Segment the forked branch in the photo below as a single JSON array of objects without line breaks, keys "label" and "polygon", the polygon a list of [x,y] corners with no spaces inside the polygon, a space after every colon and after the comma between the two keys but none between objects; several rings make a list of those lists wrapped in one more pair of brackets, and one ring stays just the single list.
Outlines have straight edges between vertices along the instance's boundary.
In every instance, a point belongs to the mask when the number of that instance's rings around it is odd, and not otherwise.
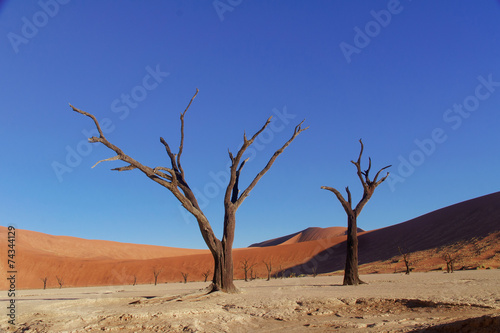
[{"label": "forked branch", "polygon": [[358,178],[359,178],[365,191],[373,188],[373,189],[379,185],[388,177],[389,173],[379,181],[377,180],[381,172],[388,168],[392,166],[390,165],[386,166],[379,170],[376,175],[372,182],[369,177],[369,173],[371,169],[372,162],[369,156],[369,163],[368,168],[364,171],[361,170],[361,160],[364,146],[361,138],[359,141],[361,145],[360,152],[357,161],[350,161],[356,166],[357,172]]},{"label": "forked branch", "polygon": [[[295,128],[292,136],[281,148],[276,151],[270,159],[265,167],[258,173],[254,179],[246,189],[242,193],[238,199],[236,203],[236,207],[239,207],[249,194],[258,182],[263,176],[271,167],[276,159],[290,144],[300,133],[308,129],[310,127],[302,128],[301,126],[305,120],[302,120]],[[252,143],[255,138],[259,134],[264,130],[262,128],[252,139]],[[265,125],[266,127],[271,118],[269,118]]]},{"label": "forked branch", "polygon": [[342,205],[344,209],[348,215],[354,214],[358,216],[364,206],[368,201],[371,197],[376,187],[386,180],[389,174],[389,172],[381,179],[377,181],[379,176],[382,171],[392,166],[390,165],[386,166],[379,170],[375,176],[374,180],[372,182],[369,177],[369,173],[371,169],[372,162],[370,157],[368,167],[365,171],[362,171],[361,166],[361,160],[364,149],[364,145],[361,139],[359,141],[361,145],[360,153],[359,153],[357,161],[350,161],[355,165],[357,172],[358,177],[360,180],[364,190],[363,195],[361,199],[354,209],[352,207],[352,202],[351,193],[348,186],[346,187],[347,199],[346,201],[339,191],[334,188],[326,186],[322,186],[321,188],[331,191],[335,194]]},{"label": "forked branch", "polygon": [[197,220],[204,239],[211,250],[215,249],[219,241],[215,236],[207,219],[202,212],[194,195],[184,179],[184,173],[180,165],[180,156],[183,150],[184,136],[184,117],[197,94],[199,90],[196,88],[196,92],[181,116],[181,138],[178,156],[173,154],[167,142],[162,138],[159,139],[165,147],[171,163],[172,168],[159,167],[153,168],[144,165],[123,152],[120,148],[108,141],[104,135],[98,122],[95,116],[70,105],[73,111],[91,118],[94,122],[98,130],[100,136],[88,138],[91,143],[99,142],[115,152],[116,156],[97,162],[96,165],[104,161],[121,160],[129,165],[112,169],[116,171],[124,171],[138,169],[152,180],[170,190],[175,197],[179,200],[183,207],[191,213]]}]

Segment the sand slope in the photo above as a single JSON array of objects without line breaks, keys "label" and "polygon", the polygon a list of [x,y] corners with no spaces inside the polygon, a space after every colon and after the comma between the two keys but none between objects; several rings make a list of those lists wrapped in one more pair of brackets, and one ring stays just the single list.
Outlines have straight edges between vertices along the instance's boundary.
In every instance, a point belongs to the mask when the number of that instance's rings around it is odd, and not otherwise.
[{"label": "sand slope", "polygon": [[[326,228],[314,227],[310,227],[299,232],[269,240],[253,244],[248,247],[264,247],[287,244],[292,244],[309,241],[325,239],[330,239],[332,238],[346,235],[347,227],[332,227]],[[359,228],[358,229],[359,234],[365,231]]]},{"label": "sand slope", "polygon": [[[62,236],[54,236],[26,230],[17,230],[16,239],[17,289],[42,288],[41,278],[48,277],[48,288],[58,287],[56,275],[64,280],[64,287],[132,284],[134,280],[139,284],[153,283],[153,270],[161,270],[158,283],[181,281],[181,272],[189,273],[188,281],[204,280],[203,273],[212,270],[213,260],[208,250],[195,250],[91,240]],[[499,239],[500,223],[500,192],[498,192],[441,209],[400,224],[381,229],[360,233],[359,240],[360,264],[374,263],[390,259],[398,255],[398,245],[407,248],[412,252],[424,251],[475,238],[474,243],[486,238],[489,246],[481,258],[494,264],[500,251]],[[257,247],[234,249],[235,279],[243,278],[241,261],[246,260],[255,265],[252,273],[258,277],[268,277],[264,262],[272,263],[272,274],[310,274],[314,272],[325,273],[343,269],[345,257],[345,227],[340,227],[326,228],[310,228],[298,233],[262,243]],[[1,251],[0,270],[6,271],[7,240],[5,227],[0,227],[0,248],[5,249]],[[0,279],[0,289],[7,290],[7,281]]]},{"label": "sand slope", "polygon": [[[492,194],[473,199],[440,209],[405,222],[384,228],[366,232],[359,235],[359,263],[362,264],[389,259],[399,255],[398,246],[410,252],[422,251],[447,246],[465,240],[477,239],[478,240],[500,231],[500,192]],[[310,267],[318,266],[320,272],[324,273],[343,269],[345,257],[345,242],[335,245],[320,253],[303,265],[298,265],[292,269],[297,272],[311,273]],[[492,238],[497,241],[492,246],[496,248],[500,248],[499,232]]]}]

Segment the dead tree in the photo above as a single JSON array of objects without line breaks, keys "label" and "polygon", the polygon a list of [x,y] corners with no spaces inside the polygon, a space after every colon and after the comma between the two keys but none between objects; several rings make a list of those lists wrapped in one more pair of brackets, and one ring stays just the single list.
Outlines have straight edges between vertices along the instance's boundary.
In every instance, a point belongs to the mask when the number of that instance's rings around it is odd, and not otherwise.
[{"label": "dead tree", "polygon": [[134,273],[133,278],[133,285],[134,287],[137,283],[137,277]]},{"label": "dead tree", "polygon": [[369,177],[369,173],[371,168],[371,158],[369,158],[369,162],[368,169],[364,171],[361,170],[361,159],[364,147],[361,139],[359,140],[361,148],[357,162],[351,161],[356,167],[358,177],[363,187],[363,195],[361,199],[354,209],[352,207],[351,191],[346,186],[347,200],[345,200],[341,193],[334,188],[325,186],[320,187],[334,193],[342,205],[347,215],[348,219],[347,244],[347,252],[344,276],[343,285],[357,285],[365,282],[360,280],[358,270],[358,249],[357,226],[357,218],[365,205],[369,200],[373,194],[377,186],[387,179],[389,173],[381,179],[377,180],[381,172],[385,169],[389,168],[391,165],[385,167],[379,170],[372,181]]},{"label": "dead tree", "polygon": [[43,283],[43,289],[45,290],[46,288],[48,277],[45,277],[41,278],[41,279]]},{"label": "dead tree", "polygon": [[257,273],[253,271],[255,270],[252,268],[250,270],[250,280],[255,280],[257,277]]},{"label": "dead tree", "polygon": [[272,266],[272,262],[270,259],[269,262],[263,261],[264,265],[265,263],[267,274],[267,281],[269,281],[271,277]]},{"label": "dead tree", "polygon": [[60,290],[64,284],[63,278],[56,275],[56,279],[59,285]]},{"label": "dead tree", "polygon": [[209,270],[208,270],[204,272],[203,271],[202,275],[204,278],[204,282],[206,282],[208,278],[209,274],[210,276],[211,271]]},{"label": "dead tree", "polygon": [[187,283],[187,280],[189,273],[187,273],[181,272],[182,278],[183,276],[184,283]]},{"label": "dead tree", "polygon": [[410,253],[408,249],[402,249],[402,248],[398,246],[398,250],[401,255],[402,255],[405,266],[406,267],[405,274],[409,275],[411,271],[411,269],[410,264],[411,266],[410,259]]},{"label": "dead tree", "polygon": [[445,253],[443,257],[444,261],[445,260],[447,268],[447,273],[453,273],[454,271],[454,266],[455,262],[458,258],[458,255],[453,256],[449,253]]},{"label": "dead tree", "polygon": [[312,271],[313,277],[316,277],[318,274],[318,268],[316,265],[312,267]]},{"label": "dead tree", "polygon": [[[252,270],[252,268],[256,265],[255,263],[251,264],[249,263],[248,259],[244,258],[241,262],[242,267],[244,271],[244,276],[245,282],[248,282],[248,272]],[[252,276],[253,275],[249,276],[252,277]]]},{"label": "dead tree", "polygon": [[216,237],[207,217],[203,213],[193,192],[188,184],[184,170],[181,165],[181,157],[184,147],[184,117],[191,104],[198,93],[198,88],[185,110],[180,114],[181,128],[181,135],[178,153],[174,154],[165,140],[160,137],[160,141],[164,146],[170,161],[171,167],[150,167],[142,164],[123,152],[120,148],[113,144],[105,137],[95,116],[84,111],[78,109],[70,104],[72,110],[93,119],[100,136],[88,138],[91,143],[101,143],[116,153],[113,157],[97,162],[120,160],[127,163],[127,166],[111,169],[117,171],[125,171],[137,169],[143,173],[150,179],[169,190],[180,202],[184,208],[192,214],[196,219],[203,238],[214,258],[214,271],[212,285],[209,291],[215,291],[219,290],[230,293],[238,291],[233,282],[233,268],[232,249],[236,219],[236,211],[247,197],[258,182],[271,167],[276,159],[293,140],[303,131],[308,128],[301,128],[303,121],[295,127],[292,137],[279,149],[275,152],[266,165],[255,177],[246,189],[240,192],[239,185],[239,179],[241,171],[248,159],[242,161],[242,157],[246,150],[267,127],[271,121],[271,116],[266,122],[263,127],[254,134],[249,140],[244,133],[243,144],[235,156],[229,150],[229,157],[231,161],[229,184],[226,189],[224,199],[224,207],[223,236],[221,240]]},{"label": "dead tree", "polygon": [[164,268],[159,268],[155,267],[153,268],[154,282],[155,287],[157,284],[158,276],[159,276],[163,269]]}]

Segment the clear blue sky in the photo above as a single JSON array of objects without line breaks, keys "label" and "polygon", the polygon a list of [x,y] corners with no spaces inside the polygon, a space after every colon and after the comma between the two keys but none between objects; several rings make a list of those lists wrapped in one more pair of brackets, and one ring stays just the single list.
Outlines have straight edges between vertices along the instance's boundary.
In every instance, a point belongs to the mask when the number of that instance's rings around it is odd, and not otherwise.
[{"label": "clear blue sky", "polygon": [[137,171],[119,172],[109,171],[123,162],[107,162],[91,168],[98,160],[115,155],[101,144],[88,145],[84,133],[94,128],[90,119],[70,111],[68,102],[107,121],[107,138],[137,160],[151,166],[168,165],[168,159],[158,137],[163,136],[173,148],[179,145],[179,116],[198,87],[200,91],[186,117],[183,162],[189,185],[194,188],[218,237],[222,232],[224,186],[218,185],[226,172],[229,160],[226,149],[236,152],[245,130],[249,135],[259,129],[268,117],[274,114],[274,126],[250,153],[253,158],[242,171],[242,187],[249,183],[277,148],[291,136],[294,126],[304,118],[308,127],[278,159],[237,212],[235,248],[312,227],[346,226],[346,215],[333,193],[319,189],[323,184],[342,190],[349,185],[356,203],[362,190],[350,160],[358,158],[360,137],[365,142],[365,164],[371,155],[374,170],[391,163],[392,180],[381,185],[359,217],[359,227],[368,230],[395,224],[445,206],[499,190],[500,52],[500,1],[247,1],[84,1],[69,0],[1,1],[0,14],[0,122],[1,156],[0,224],[52,234],[179,247],[206,248],[194,219],[188,218],[173,195]]}]

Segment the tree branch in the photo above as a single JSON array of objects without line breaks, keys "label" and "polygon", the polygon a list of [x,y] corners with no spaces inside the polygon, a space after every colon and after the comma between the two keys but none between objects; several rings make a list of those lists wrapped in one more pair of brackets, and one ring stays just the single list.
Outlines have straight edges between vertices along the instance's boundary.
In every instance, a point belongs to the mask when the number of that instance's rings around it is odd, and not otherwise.
[{"label": "tree branch", "polygon": [[91,118],[94,122],[99,133],[101,138],[105,139],[105,138],[102,131],[100,126],[95,116],[91,114],[81,110],[77,108],[70,104],[69,104],[70,106],[73,110],[74,111]]},{"label": "tree branch", "polygon": [[377,182],[377,179],[379,175],[383,170],[388,168],[392,166],[393,165],[388,165],[379,170],[376,175],[373,181],[373,183],[377,186],[383,182],[388,177],[389,173],[388,171],[386,175],[386,176],[381,179],[381,180]]},{"label": "tree branch", "polygon": [[[362,172],[361,167],[361,159],[364,148],[364,146],[362,142],[362,139],[359,140],[359,141],[361,145],[360,153],[356,162],[352,161],[350,162],[352,163],[356,166],[358,178],[359,178],[364,189],[365,188],[366,190],[367,186],[367,183],[365,179],[363,179],[363,175],[365,175],[366,174]],[[366,178],[368,177],[366,176],[365,176]]]},{"label": "tree branch", "polygon": [[254,134],[250,140],[248,140],[244,132],[244,141],[242,146],[236,155],[235,158],[229,150],[229,155],[232,162],[230,169],[230,180],[225,192],[224,203],[226,207],[230,204],[236,204],[232,200],[232,194],[234,191],[234,187],[236,183],[236,179],[237,169],[243,154],[246,150],[254,141],[259,134],[262,133],[269,124],[271,120],[272,116],[267,119],[267,120],[261,129]]},{"label": "tree branch", "polygon": [[[144,165],[127,155],[118,147],[107,140],[104,136],[98,121],[94,115],[78,109],[70,104],[71,109],[76,112],[91,118],[94,122],[100,134],[100,138],[94,137],[89,138],[89,142],[99,142],[115,152],[117,156],[106,160],[122,160],[130,165],[113,169],[119,171],[131,170],[136,168],[143,172],[147,177],[166,188],[177,198],[184,208],[188,211],[197,219],[200,230],[207,245],[212,252],[216,250],[220,246],[220,242],[215,236],[208,220],[201,210],[192,192],[179,171],[175,156],[166,142],[162,137],[160,140],[164,145],[171,160],[172,164],[172,168],[171,177],[163,173],[159,173],[160,177],[156,174],[161,170],[170,170],[164,169],[156,168],[156,172],[150,167]],[[181,175],[181,179],[177,181],[177,174]],[[179,192],[178,185],[184,193]]]},{"label": "tree branch", "polygon": [[112,157],[107,159],[101,160],[94,164],[91,168],[93,168],[99,164],[99,163],[107,161],[119,160],[120,158],[120,156],[118,155],[116,155]]},{"label": "tree branch", "polygon": [[[351,205],[351,203],[345,200],[341,193],[339,191],[332,187],[325,186],[321,186],[321,190],[322,189],[328,190],[334,193],[340,202],[348,216],[352,216],[353,215],[353,211]],[[350,199],[350,192],[348,192],[349,197]],[[347,187],[346,190],[348,189]]]},{"label": "tree branch", "polygon": [[233,187],[231,202],[234,203],[236,202],[238,198],[239,190],[238,185],[239,187],[239,181],[240,173],[243,167],[249,159],[250,158],[247,158],[241,163],[237,171],[236,172],[236,178],[235,183]]},{"label": "tree branch", "polygon": [[176,163],[175,154],[173,154],[168,144],[164,139],[163,137],[160,137],[160,142],[164,145],[171,162],[172,168],[176,171],[178,171],[177,165]]},{"label": "tree branch", "polygon": [[348,186],[347,185],[346,190],[348,197],[349,208],[350,207],[352,207],[352,200],[351,193]]},{"label": "tree branch", "polygon": [[[276,159],[289,145],[300,133],[308,129],[309,127],[302,129],[301,126],[305,120],[304,119],[295,127],[294,132],[291,138],[279,149],[272,156],[267,164],[262,171],[257,174],[257,175],[247,188],[243,192],[236,202],[236,205],[238,208],[250,193],[251,191],[262,177],[271,167]],[[253,142],[257,135],[261,133],[263,129],[253,136],[251,140]],[[266,127],[269,122],[271,118],[270,117],[266,123]]]},{"label": "tree branch", "polygon": [[188,105],[184,111],[180,116],[181,124],[181,138],[180,142],[179,151],[177,155],[177,165],[181,173],[183,178],[184,178],[184,171],[181,166],[180,158],[183,151],[184,137],[184,117],[194,99],[197,95],[199,91],[198,87],[195,93],[191,99]]},{"label": "tree branch", "polygon": [[130,165],[126,166],[112,169],[110,170],[114,171],[127,171],[131,170],[136,169],[136,167],[132,165]]},{"label": "tree branch", "polygon": [[[356,167],[357,175],[360,180],[363,187],[363,196],[354,209],[352,209],[352,203],[351,194],[348,187],[346,187],[346,191],[348,195],[348,201],[346,202],[343,198],[338,191],[332,188],[323,186],[322,189],[327,189],[335,193],[345,209],[347,203],[349,208],[352,213],[358,216],[364,206],[369,200],[373,194],[376,187],[386,180],[389,174],[377,181],[379,176],[382,171],[392,166],[389,165],[379,170],[375,176],[374,180],[370,181],[369,177],[369,173],[371,169],[372,163],[371,158],[369,158],[369,163],[368,168],[364,171],[361,170],[361,162],[362,154],[364,150],[364,146],[361,138],[359,141],[361,145],[360,153],[359,153],[357,161],[351,161]],[[349,210],[345,211],[349,214]]]}]

